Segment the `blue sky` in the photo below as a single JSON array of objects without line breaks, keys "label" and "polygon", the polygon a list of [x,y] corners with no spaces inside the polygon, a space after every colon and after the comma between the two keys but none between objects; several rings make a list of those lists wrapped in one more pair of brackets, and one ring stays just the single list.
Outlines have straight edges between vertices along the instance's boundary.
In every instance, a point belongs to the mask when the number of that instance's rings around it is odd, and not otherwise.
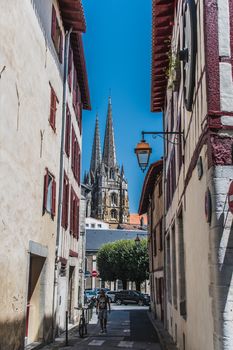
[{"label": "blue sky", "polygon": [[[134,152],[134,148],[141,138],[141,130],[154,131],[162,130],[162,121],[161,114],[150,112],[151,59],[151,0],[83,0],[83,3],[87,25],[87,31],[83,36],[92,108],[92,111],[83,111],[83,153],[82,172],[89,170],[96,112],[98,111],[100,127],[101,143],[103,144],[109,89],[111,90],[115,139],[118,163],[124,165],[125,173],[128,183],[128,187],[131,213],[137,212],[145,174],[139,169]],[[150,135],[146,137],[152,147],[151,162],[162,158],[162,139],[158,137],[155,141]]]}]

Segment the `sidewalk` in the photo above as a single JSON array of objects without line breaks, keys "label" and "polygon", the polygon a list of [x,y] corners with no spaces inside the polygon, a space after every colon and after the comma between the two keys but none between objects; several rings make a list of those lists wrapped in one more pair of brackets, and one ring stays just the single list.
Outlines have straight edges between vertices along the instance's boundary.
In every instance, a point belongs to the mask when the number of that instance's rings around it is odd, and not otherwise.
[{"label": "sidewalk", "polygon": [[[61,336],[55,339],[55,341],[45,346],[36,348],[35,350],[39,349],[42,350],[57,350],[57,349],[61,350],[65,350],[72,349],[75,344],[82,343],[87,340],[85,339],[87,338],[80,338],[79,335],[78,330],[78,326],[76,325],[69,331],[68,336],[68,345],[66,345],[66,336],[65,332],[61,334]],[[97,316],[94,312],[92,318],[90,321],[87,327],[88,327],[88,336],[90,336],[97,333],[96,329],[98,321]]]},{"label": "sidewalk", "polygon": [[173,339],[172,338],[169,333],[165,330],[161,321],[154,319],[153,315],[149,310],[148,312],[148,316],[156,331],[158,335],[160,341],[161,347],[162,345],[163,350],[178,350],[178,349],[174,343]]}]

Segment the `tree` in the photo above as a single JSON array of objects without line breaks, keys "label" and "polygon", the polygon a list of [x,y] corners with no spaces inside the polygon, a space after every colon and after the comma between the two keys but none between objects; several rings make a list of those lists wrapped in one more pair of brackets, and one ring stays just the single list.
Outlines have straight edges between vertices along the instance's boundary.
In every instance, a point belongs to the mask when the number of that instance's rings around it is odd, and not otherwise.
[{"label": "tree", "polygon": [[147,248],[147,239],[143,239],[137,244],[132,240],[121,240],[110,243],[104,244],[98,252],[97,257],[97,264],[100,276],[103,280],[113,281],[117,279],[121,280],[123,285],[123,289],[127,289],[127,281],[134,281],[136,284],[136,289],[140,291],[140,284],[148,278],[149,260]]}]

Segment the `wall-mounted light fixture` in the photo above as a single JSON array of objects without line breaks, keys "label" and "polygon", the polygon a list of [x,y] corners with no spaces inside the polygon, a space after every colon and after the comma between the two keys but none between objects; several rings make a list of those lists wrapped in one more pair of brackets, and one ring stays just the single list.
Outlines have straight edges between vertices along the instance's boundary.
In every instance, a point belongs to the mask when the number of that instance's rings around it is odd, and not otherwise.
[{"label": "wall-mounted light fixture", "polygon": [[142,138],[141,142],[139,142],[134,150],[136,154],[139,166],[143,172],[145,171],[149,163],[150,156],[152,152],[152,148],[150,147],[149,143],[146,142],[145,139],[144,135],[173,135],[171,134],[179,135],[183,135],[183,132],[150,132],[142,131]]}]

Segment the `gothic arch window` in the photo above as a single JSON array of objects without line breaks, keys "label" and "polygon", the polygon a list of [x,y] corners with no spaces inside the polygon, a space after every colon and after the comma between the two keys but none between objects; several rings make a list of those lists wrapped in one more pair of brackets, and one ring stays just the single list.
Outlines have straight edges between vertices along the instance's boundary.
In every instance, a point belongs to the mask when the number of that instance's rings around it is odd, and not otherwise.
[{"label": "gothic arch window", "polygon": [[111,209],[111,219],[117,219],[117,212],[114,208],[112,211]]},{"label": "gothic arch window", "polygon": [[114,170],[112,169],[110,169],[110,179],[114,179],[115,178],[114,174]]},{"label": "gothic arch window", "polygon": [[117,205],[117,194],[116,193],[112,193],[111,196],[111,205]]}]

